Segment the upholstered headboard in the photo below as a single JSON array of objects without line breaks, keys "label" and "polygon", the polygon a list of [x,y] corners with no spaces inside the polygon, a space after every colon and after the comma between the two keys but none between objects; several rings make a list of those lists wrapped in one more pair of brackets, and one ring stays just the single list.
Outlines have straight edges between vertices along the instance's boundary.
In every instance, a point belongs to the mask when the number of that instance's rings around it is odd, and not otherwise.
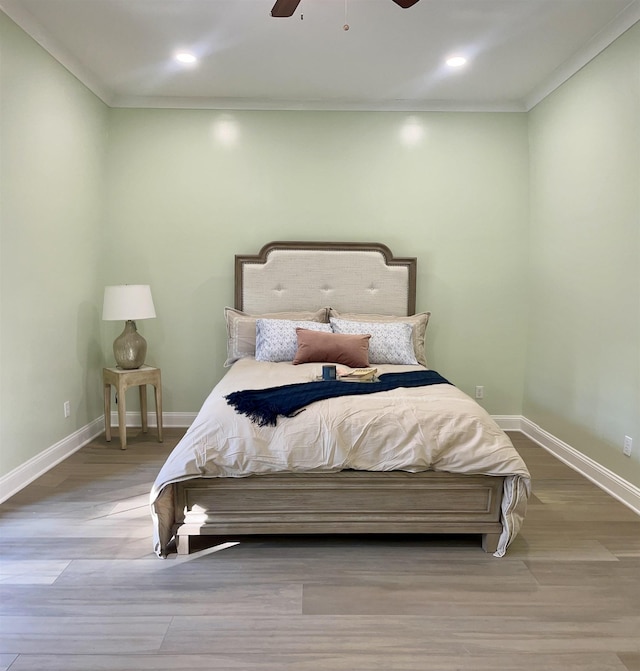
[{"label": "upholstered headboard", "polygon": [[415,313],[416,299],[416,258],[395,258],[389,248],[380,243],[272,242],[265,245],[257,255],[235,255],[235,308],[254,314],[314,309],[329,306],[341,312],[373,313],[393,315],[411,315]]}]

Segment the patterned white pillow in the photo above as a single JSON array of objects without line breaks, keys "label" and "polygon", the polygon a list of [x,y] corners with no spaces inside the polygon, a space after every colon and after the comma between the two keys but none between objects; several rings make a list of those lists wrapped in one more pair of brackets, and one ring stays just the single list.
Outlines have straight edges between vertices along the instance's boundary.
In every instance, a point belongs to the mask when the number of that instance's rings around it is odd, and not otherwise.
[{"label": "patterned white pillow", "polygon": [[[329,308],[329,317],[350,321],[365,322],[382,322],[386,323],[390,322],[411,323],[413,330],[412,336],[415,356],[419,364],[425,367],[428,367],[426,356],[425,347],[426,329],[432,312],[423,312],[408,316],[399,316],[375,314],[357,313],[341,313],[333,308]],[[290,318],[297,318],[301,319],[306,317],[299,316]],[[315,319],[315,321],[328,321],[323,319]]]},{"label": "patterned white pillow", "polygon": [[334,333],[351,334],[372,334],[369,343],[369,364],[417,364],[412,337],[412,325],[408,323],[391,322],[387,323],[379,322],[361,322],[330,318],[330,323]]},{"label": "patterned white pillow", "polygon": [[275,319],[256,319],[256,360],[275,362],[294,360],[298,347],[296,327],[317,331],[332,333],[331,324],[311,321]]}]

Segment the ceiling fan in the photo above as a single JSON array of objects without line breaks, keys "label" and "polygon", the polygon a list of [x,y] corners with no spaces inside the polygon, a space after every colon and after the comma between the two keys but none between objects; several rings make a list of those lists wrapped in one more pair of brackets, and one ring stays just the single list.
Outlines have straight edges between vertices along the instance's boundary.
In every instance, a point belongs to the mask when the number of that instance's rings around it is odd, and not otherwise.
[{"label": "ceiling fan", "polygon": [[[291,17],[296,10],[301,0],[276,0],[276,1],[271,11],[271,17]],[[405,9],[409,8],[418,2],[420,0],[393,0],[396,4]]]}]

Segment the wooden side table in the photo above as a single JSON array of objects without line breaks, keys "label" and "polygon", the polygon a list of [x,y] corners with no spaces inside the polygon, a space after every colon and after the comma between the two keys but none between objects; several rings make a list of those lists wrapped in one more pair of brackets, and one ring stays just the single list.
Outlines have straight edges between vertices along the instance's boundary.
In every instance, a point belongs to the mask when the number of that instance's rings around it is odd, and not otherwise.
[{"label": "wooden side table", "polygon": [[118,409],[118,419],[121,449],[126,449],[126,403],[125,398],[127,388],[134,386],[139,386],[142,429],[145,434],[148,430],[147,413],[147,384],[154,385],[154,390],[158,435],[158,441],[162,443],[162,401],[161,372],[159,368],[144,365],[137,369],[127,370],[115,367],[103,368],[105,425],[106,441],[111,442],[111,385],[117,389]]}]

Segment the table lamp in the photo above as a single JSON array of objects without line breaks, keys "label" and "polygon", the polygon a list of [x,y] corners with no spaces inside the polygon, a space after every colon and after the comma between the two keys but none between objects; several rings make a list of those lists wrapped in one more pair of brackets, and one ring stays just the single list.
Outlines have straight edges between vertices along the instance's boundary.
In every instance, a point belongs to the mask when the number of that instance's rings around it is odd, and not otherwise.
[{"label": "table lamp", "polygon": [[138,369],[144,364],[147,348],[147,342],[137,331],[135,320],[155,318],[156,314],[149,285],[135,285],[117,285],[105,287],[103,307],[103,320],[125,320],[124,331],[116,338],[113,344],[113,350],[117,366],[123,369]]}]

